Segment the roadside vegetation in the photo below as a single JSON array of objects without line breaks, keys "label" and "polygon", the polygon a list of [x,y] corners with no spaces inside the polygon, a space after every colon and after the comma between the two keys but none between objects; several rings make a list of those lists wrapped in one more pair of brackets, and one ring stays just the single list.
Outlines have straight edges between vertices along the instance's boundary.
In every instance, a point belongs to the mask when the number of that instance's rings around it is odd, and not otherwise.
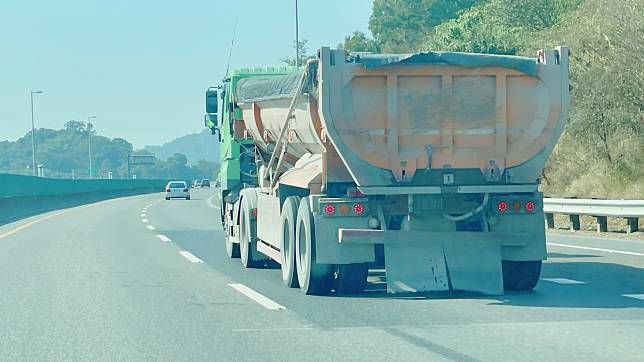
[{"label": "roadside vegetation", "polygon": [[[44,165],[46,177],[59,178],[88,178],[88,133],[85,122],[70,121],[65,124],[64,128],[59,130],[47,129],[39,129],[35,131],[37,163]],[[113,178],[127,178],[127,159],[129,154],[142,155],[152,155],[146,150],[134,150],[132,144],[122,138],[115,138],[111,139],[97,134],[92,129],[92,150],[93,174],[95,178],[107,178],[110,171]],[[203,178],[215,178],[218,168],[218,163],[202,160],[196,165],[190,166],[185,155],[177,153],[165,160],[154,159],[154,163],[149,165],[135,165],[131,167],[132,173],[140,179],[182,179],[189,180]],[[32,156],[31,131],[14,142],[8,141],[0,141],[0,172],[18,174],[31,175]]]},{"label": "roadside vegetation", "polygon": [[638,0],[426,0],[375,0],[369,26],[373,39],[360,31],[349,35],[341,46],[348,51],[367,52],[402,53],[432,50],[459,51],[534,56],[537,49],[562,45],[570,46],[571,109],[565,131],[547,165],[542,178],[542,189],[547,196],[564,196],[644,199],[644,65],[644,1]]}]

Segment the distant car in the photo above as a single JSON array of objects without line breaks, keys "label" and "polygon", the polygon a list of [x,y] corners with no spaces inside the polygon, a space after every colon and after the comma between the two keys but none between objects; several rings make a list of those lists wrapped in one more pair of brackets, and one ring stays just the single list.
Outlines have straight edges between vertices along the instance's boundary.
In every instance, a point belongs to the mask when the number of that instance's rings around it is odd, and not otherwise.
[{"label": "distant car", "polygon": [[206,187],[210,188],[210,183],[209,179],[205,179],[201,180],[201,186],[202,188]]},{"label": "distant car", "polygon": [[193,184],[193,188],[202,187],[202,180],[194,180]]},{"label": "distant car", "polygon": [[166,192],[165,199],[169,200],[172,198],[183,198],[190,201],[190,192],[187,183],[184,181],[172,181],[167,184],[166,188]]}]

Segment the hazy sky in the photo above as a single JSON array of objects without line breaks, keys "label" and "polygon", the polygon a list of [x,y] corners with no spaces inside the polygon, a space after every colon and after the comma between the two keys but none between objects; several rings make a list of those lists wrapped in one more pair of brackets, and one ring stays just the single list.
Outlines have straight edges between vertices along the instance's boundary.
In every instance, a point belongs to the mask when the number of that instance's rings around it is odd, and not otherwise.
[{"label": "hazy sky", "polygon": [[[36,127],[59,128],[69,119],[86,120],[88,116],[97,116],[95,123],[98,132],[109,137],[125,137],[138,148],[150,144],[160,144],[181,135],[201,131],[203,127],[203,93],[208,86],[218,84],[225,72],[234,21],[238,19],[236,43],[230,67],[281,65],[279,58],[293,54],[292,43],[294,36],[294,0],[183,0],[0,0],[0,140],[16,140],[30,129],[29,90],[44,90],[45,94],[35,95]],[[348,34],[356,30],[367,32],[367,24],[373,0],[300,0],[300,37],[308,39],[310,52],[321,46],[335,46]]]}]

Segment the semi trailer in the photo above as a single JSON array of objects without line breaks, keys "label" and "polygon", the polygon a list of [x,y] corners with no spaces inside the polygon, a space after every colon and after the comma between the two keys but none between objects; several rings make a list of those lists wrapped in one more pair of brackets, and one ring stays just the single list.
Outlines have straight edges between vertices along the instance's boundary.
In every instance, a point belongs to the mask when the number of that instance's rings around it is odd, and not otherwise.
[{"label": "semi trailer", "polygon": [[225,78],[222,85],[208,89],[206,96],[206,124],[221,140],[220,205],[227,254],[249,269],[279,263],[284,284],[301,289],[305,294],[352,293],[364,290],[370,266],[384,267],[388,293],[400,293],[460,290],[496,295],[508,290],[531,290],[537,285],[546,250],[542,194],[537,190],[542,170],[564,128],[569,106],[568,51],[567,47],[540,50],[534,58],[449,52],[432,52],[412,54],[349,54],[342,50],[323,48],[301,68],[240,69]]}]

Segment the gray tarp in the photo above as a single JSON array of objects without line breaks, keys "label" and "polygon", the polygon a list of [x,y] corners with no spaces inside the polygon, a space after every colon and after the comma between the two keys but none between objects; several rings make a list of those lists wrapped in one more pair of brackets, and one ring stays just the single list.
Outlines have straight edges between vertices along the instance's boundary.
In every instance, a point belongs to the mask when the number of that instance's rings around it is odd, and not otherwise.
[{"label": "gray tarp", "polygon": [[534,77],[537,75],[537,62],[536,58],[502,55],[452,52],[445,52],[436,51],[431,52],[412,54],[361,54],[356,56],[354,61],[362,65],[367,69],[384,66],[401,65],[439,64],[460,66],[473,68],[492,67],[500,67],[513,69]]},{"label": "gray tarp", "polygon": [[[361,65],[367,69],[386,66],[405,65],[438,64],[460,66],[472,68],[497,67],[510,68],[534,77],[537,73],[537,62],[535,58],[501,55],[466,53],[452,52],[429,52],[413,54],[361,54],[353,57],[350,61]],[[293,97],[296,91],[303,72],[299,71],[287,75],[279,76],[256,77],[241,79],[237,85],[237,101],[241,102],[256,101],[289,97]]]},{"label": "gray tarp", "polygon": [[237,89],[236,96],[238,102],[257,101],[279,98],[292,97],[294,96],[302,76],[302,71],[298,71],[287,75],[277,76],[268,76],[265,78],[259,77],[245,78],[240,80],[237,84]]}]

